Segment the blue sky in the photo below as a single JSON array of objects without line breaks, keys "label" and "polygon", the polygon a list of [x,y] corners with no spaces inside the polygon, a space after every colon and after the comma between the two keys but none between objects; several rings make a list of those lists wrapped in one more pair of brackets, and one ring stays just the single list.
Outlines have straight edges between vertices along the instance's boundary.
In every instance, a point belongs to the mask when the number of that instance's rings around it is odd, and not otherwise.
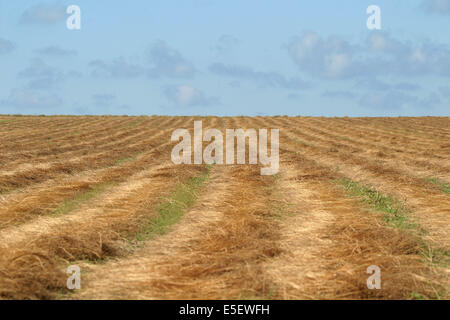
[{"label": "blue sky", "polygon": [[[101,0],[39,1],[24,0],[18,1],[0,0],[0,114],[94,114],[243,115],[384,116],[450,116],[450,0],[326,0],[318,1],[220,0],[112,1]],[[382,30],[368,30],[366,9],[370,4],[381,7]],[[69,5],[78,5],[81,10],[81,30],[68,30],[65,23],[69,15],[65,11]]]}]

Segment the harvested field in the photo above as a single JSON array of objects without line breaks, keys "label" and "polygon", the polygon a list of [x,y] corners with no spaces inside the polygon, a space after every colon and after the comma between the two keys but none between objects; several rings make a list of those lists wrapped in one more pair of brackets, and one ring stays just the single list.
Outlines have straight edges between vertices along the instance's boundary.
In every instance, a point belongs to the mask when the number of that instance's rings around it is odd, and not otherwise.
[{"label": "harvested field", "polygon": [[[450,117],[388,118],[241,117],[92,116],[0,116],[0,299],[450,299]],[[260,175],[261,164],[174,164],[170,157],[176,143],[171,141],[172,131],[185,127],[193,136],[194,122],[202,119],[204,129],[213,128],[225,133],[226,129],[279,129],[279,172],[274,175]],[[67,267],[76,265],[81,268],[81,290],[67,289]],[[368,289],[368,266],[378,266],[381,272],[381,289]]]}]

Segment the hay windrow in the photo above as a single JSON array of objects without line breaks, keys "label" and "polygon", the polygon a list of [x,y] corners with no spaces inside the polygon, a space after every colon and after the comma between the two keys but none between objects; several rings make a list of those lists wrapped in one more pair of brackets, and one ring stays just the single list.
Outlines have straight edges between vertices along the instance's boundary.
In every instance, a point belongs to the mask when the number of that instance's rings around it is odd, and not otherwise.
[{"label": "hay windrow", "polygon": [[[72,117],[66,116],[50,117],[4,116],[0,121],[0,299],[419,299],[448,299],[450,280],[448,261],[450,210],[448,191],[450,161],[449,154],[450,123],[448,117],[396,118],[230,117]],[[214,165],[209,173],[204,165],[175,165],[170,160],[171,148],[170,134],[177,128],[187,128],[191,134],[194,120],[203,120],[206,128],[227,129],[246,128],[280,128],[280,172],[274,176],[261,176],[259,165]],[[82,290],[70,293],[66,288],[66,267],[79,264],[83,270]],[[381,268],[382,290],[368,290],[366,269],[372,264]]]}]

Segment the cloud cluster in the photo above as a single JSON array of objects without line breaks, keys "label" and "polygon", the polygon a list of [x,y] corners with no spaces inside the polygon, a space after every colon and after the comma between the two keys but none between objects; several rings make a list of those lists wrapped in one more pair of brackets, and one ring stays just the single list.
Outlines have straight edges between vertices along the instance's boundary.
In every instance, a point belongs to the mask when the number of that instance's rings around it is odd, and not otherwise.
[{"label": "cloud cluster", "polygon": [[422,4],[422,6],[427,12],[432,13],[442,14],[446,15],[450,15],[450,0],[424,0]]},{"label": "cloud cluster", "polygon": [[415,98],[405,93],[396,91],[390,91],[381,94],[373,92],[369,92],[361,96],[359,103],[362,106],[369,108],[380,110],[398,110],[402,108],[405,104],[409,104],[415,102]]},{"label": "cloud cluster", "polygon": [[335,36],[324,38],[314,32],[308,31],[290,41],[287,47],[289,55],[301,71],[317,78],[328,79],[341,79],[369,77],[391,75],[407,77],[429,75],[450,77],[450,51],[447,46],[426,41],[415,45],[407,41],[398,40],[383,32],[371,33],[363,45],[357,45]]},{"label": "cloud cluster", "polygon": [[393,84],[374,79],[369,78],[356,83],[355,87],[361,90],[325,90],[321,95],[322,98],[338,99],[343,99],[356,102],[360,107],[385,111],[394,110],[398,111],[406,106],[422,110],[432,109],[443,101],[440,96],[450,98],[450,87],[440,87],[437,92],[433,91],[424,97],[419,97],[418,92],[421,88],[420,86],[406,82],[393,83]]},{"label": "cloud cluster", "polygon": [[359,100],[359,105],[363,107],[368,108],[387,111],[390,110],[400,110],[407,105],[419,109],[428,110],[432,109],[441,102],[440,97],[435,93],[431,93],[427,96],[423,98],[418,97],[407,93],[396,90],[391,90],[381,93],[369,92],[361,96]]},{"label": "cloud cluster", "polygon": [[98,77],[121,78],[135,78],[145,76],[152,78],[191,78],[196,72],[195,67],[182,56],[180,52],[170,47],[163,41],[158,41],[148,49],[146,53],[146,60],[148,64],[138,64],[132,63],[123,57],[119,57],[110,62],[98,59],[91,61],[88,66],[92,69],[91,74]]},{"label": "cloud cluster", "polygon": [[35,91],[26,89],[13,89],[7,99],[0,102],[3,106],[16,108],[20,113],[22,109],[30,110],[31,109],[54,108],[60,106],[62,103],[62,99],[56,95],[43,95]]},{"label": "cloud cluster", "polygon": [[0,39],[0,55],[3,54],[7,54],[13,51],[16,47],[16,45],[12,42],[8,40],[1,38]]},{"label": "cloud cluster", "polygon": [[354,76],[359,63],[355,61],[354,52],[358,49],[346,41],[336,36],[332,36],[327,39],[322,38],[318,33],[307,31],[301,35],[292,39],[287,48],[290,56],[302,71],[316,77],[325,78],[344,78]]},{"label": "cloud cluster", "polygon": [[196,72],[196,70],[192,63],[191,63],[184,58],[179,51],[169,47],[164,41],[160,40],[151,46],[147,53],[148,62],[152,65],[148,72],[148,76],[155,78],[165,77],[174,78],[191,78]]},{"label": "cloud cluster", "polygon": [[403,108],[430,109],[442,103],[442,97],[446,97],[448,88],[444,87],[439,88],[440,94],[433,90],[427,93],[420,92],[423,87],[402,79],[422,79],[426,76],[431,76],[437,78],[450,78],[450,50],[447,46],[426,40],[413,43],[407,40],[399,40],[384,32],[371,32],[361,44],[353,43],[338,36],[323,37],[313,31],[306,31],[299,36],[291,40],[287,47],[288,54],[301,72],[319,80],[336,80],[341,84],[346,83],[350,86],[348,90],[323,91],[320,97],[325,98],[354,100],[361,107],[386,111],[391,110],[399,111]]},{"label": "cloud cluster", "polygon": [[214,97],[208,97],[202,92],[197,89],[187,85],[182,85],[178,86],[170,86],[166,87],[164,91],[166,98],[174,104],[178,106],[184,107],[205,106],[209,106],[216,105],[220,104],[219,100]]},{"label": "cloud cluster", "polygon": [[239,40],[236,37],[226,34],[220,36],[217,42],[213,47],[213,51],[214,50],[219,54],[223,54],[228,52],[233,48],[239,44]]},{"label": "cloud cluster", "polygon": [[233,78],[245,80],[249,80],[255,82],[261,86],[266,87],[275,87],[289,89],[304,89],[310,87],[309,83],[303,81],[299,78],[288,78],[276,72],[264,72],[256,71],[251,68],[243,66],[233,65],[226,65],[222,63],[215,63],[209,66],[209,71],[213,73],[221,76],[225,76]]},{"label": "cloud cluster", "polygon": [[58,68],[49,65],[41,59],[37,58],[36,59],[32,59],[30,65],[18,73],[19,77],[28,80],[27,88],[32,89],[48,89],[56,86],[63,80],[64,76],[64,72]]},{"label": "cloud cluster", "polygon": [[66,7],[62,4],[54,2],[56,3],[39,3],[25,10],[20,18],[20,22],[24,24],[51,24],[58,23],[65,20],[66,16]]},{"label": "cloud cluster", "polygon": [[369,77],[358,80],[357,79],[354,87],[374,91],[382,91],[393,90],[408,91],[412,92],[420,90],[422,87],[416,84],[402,81],[397,83],[390,83],[380,80],[376,77]]},{"label": "cloud cluster", "polygon": [[92,69],[92,76],[115,78],[133,78],[138,77],[146,73],[146,69],[139,65],[130,63],[123,57],[120,57],[108,63],[98,59],[90,62],[89,65]]},{"label": "cloud cluster", "polygon": [[44,56],[55,57],[65,57],[75,55],[78,53],[74,50],[69,50],[63,49],[58,46],[48,46],[43,48],[36,50],[37,53]]}]

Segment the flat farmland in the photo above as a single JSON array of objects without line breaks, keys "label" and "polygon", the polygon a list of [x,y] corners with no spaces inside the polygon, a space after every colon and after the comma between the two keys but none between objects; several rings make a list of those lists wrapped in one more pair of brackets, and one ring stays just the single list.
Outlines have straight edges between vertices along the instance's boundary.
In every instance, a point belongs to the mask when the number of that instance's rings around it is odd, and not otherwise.
[{"label": "flat farmland", "polygon": [[[450,279],[450,117],[352,118],[290,117],[45,116],[0,116],[0,299],[449,299]],[[226,129],[279,129],[279,172],[273,175],[260,175],[261,164],[175,164],[170,158],[176,142],[170,140],[175,129],[184,128],[193,134],[195,121],[201,120],[204,129],[213,128],[225,133]],[[81,271],[81,288],[72,290],[67,287],[69,266],[77,266]],[[369,288],[368,283],[373,267],[379,270],[381,288]]]}]

